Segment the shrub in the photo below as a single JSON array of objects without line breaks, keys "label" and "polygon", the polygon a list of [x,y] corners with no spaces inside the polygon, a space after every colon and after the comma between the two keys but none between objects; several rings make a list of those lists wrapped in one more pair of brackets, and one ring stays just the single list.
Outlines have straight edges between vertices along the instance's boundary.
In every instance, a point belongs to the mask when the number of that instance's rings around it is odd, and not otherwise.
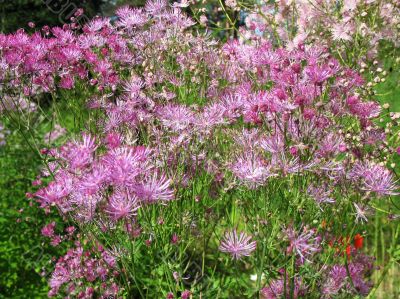
[{"label": "shrub", "polygon": [[[300,43],[294,46],[280,47],[262,37],[245,40],[233,39],[223,43],[189,29],[195,24],[177,5],[170,9],[165,1],[148,1],[144,8],[119,8],[115,24],[107,18],[96,18],[80,30],[73,23],[63,28],[49,28],[44,34],[27,35],[23,32],[0,36],[4,91],[12,102],[23,99],[38,102],[43,94],[50,92],[55,106],[78,95],[85,100],[65,104],[79,120],[81,133],[58,147],[38,150],[46,162],[40,176],[44,184],[34,195],[41,208],[58,212],[63,221],[59,226],[50,218],[41,233],[55,246],[61,244],[70,248],[57,261],[49,283],[49,295],[85,298],[112,296],[162,298],[216,297],[309,298],[368,295],[373,285],[370,278],[375,268],[373,259],[363,251],[366,223],[372,217],[377,204],[388,203],[399,193],[394,174],[386,166],[387,152],[394,153],[395,149],[389,141],[393,133],[390,127],[383,129],[377,120],[383,115],[382,107],[370,98],[360,74],[333,57],[325,47]],[[10,116],[23,114],[16,105],[6,109]]]}]

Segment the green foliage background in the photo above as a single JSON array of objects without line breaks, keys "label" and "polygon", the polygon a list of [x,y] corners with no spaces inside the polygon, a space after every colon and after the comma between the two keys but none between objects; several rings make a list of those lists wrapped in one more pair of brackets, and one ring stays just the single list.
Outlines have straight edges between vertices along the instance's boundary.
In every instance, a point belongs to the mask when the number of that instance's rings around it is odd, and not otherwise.
[{"label": "green foliage background", "polygon": [[32,189],[31,184],[38,172],[40,161],[22,139],[20,134],[16,131],[7,136],[7,145],[0,147],[0,265],[0,298],[46,298],[46,278],[39,275],[42,271],[43,266],[49,265],[52,249],[44,243],[39,230],[46,222],[46,217],[39,209],[30,206],[30,202],[24,194]]},{"label": "green foliage background", "polygon": [[[58,14],[51,11],[46,4],[46,0],[0,0],[0,32],[5,33],[13,32],[21,28],[28,28],[27,24],[31,21],[33,22],[40,28],[45,25],[54,26],[63,25],[59,17],[63,18],[65,16],[62,13]],[[74,7],[84,8],[86,17],[90,18],[96,15],[112,15],[117,6],[128,4],[132,6],[142,6],[146,2],[143,0],[53,0],[52,2],[59,4],[65,7],[69,6]]]}]

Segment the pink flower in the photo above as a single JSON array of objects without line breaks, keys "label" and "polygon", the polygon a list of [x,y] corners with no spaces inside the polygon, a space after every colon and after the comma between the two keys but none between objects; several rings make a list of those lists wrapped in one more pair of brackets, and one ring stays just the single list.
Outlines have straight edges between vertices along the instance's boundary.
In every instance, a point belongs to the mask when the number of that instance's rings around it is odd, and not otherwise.
[{"label": "pink flower", "polygon": [[51,182],[46,188],[42,189],[35,193],[35,195],[41,202],[43,207],[44,206],[60,203],[63,198],[70,194],[71,190],[71,186],[69,181],[60,182],[62,181],[58,182]]},{"label": "pink flower", "polygon": [[256,241],[251,241],[251,237],[242,232],[238,235],[235,229],[230,232],[226,232],[224,237],[220,244],[219,249],[222,252],[229,253],[232,257],[234,259],[238,260],[245,256],[250,256],[252,252],[256,249]]},{"label": "pink flower", "polygon": [[291,146],[293,147],[290,147],[289,151],[292,156],[297,156],[298,154],[298,148],[294,147],[296,146]]},{"label": "pink flower", "polygon": [[332,28],[332,36],[333,40],[339,40],[350,41],[352,40],[352,36],[350,35],[350,31],[354,29],[351,28],[351,25],[342,23],[336,23],[338,24],[334,24]]},{"label": "pink flower", "polygon": [[201,25],[205,26],[207,24],[208,20],[208,18],[203,14],[202,14],[199,19]]},{"label": "pink flower", "polygon": [[93,165],[93,167],[92,171],[87,173],[82,177],[81,177],[79,182],[77,184],[77,189],[82,193],[86,195],[94,195],[103,187],[107,180],[110,175],[109,169],[105,167],[102,165]]},{"label": "pink flower", "polygon": [[238,177],[238,179],[250,188],[254,189],[262,185],[266,182],[268,178],[274,175],[270,172],[270,167],[266,165],[260,158],[250,153],[246,153],[245,155],[239,156],[237,160],[231,167],[232,172]]},{"label": "pink flower", "polygon": [[51,238],[54,236],[54,229],[56,225],[55,222],[51,222],[53,223],[48,224],[42,228],[41,232],[43,236],[45,236]]},{"label": "pink flower", "polygon": [[194,122],[194,113],[188,108],[184,106],[180,105],[168,105],[159,109],[158,113],[160,120],[163,124],[165,126],[170,129],[174,131],[181,131],[185,129]]},{"label": "pink flower", "polygon": [[172,244],[177,244],[179,241],[179,237],[175,232],[172,236],[171,241]]},{"label": "pink flower", "polygon": [[191,292],[188,290],[184,290],[181,295],[181,298],[184,299],[189,299],[191,295]]},{"label": "pink flower", "polygon": [[66,75],[62,77],[60,82],[59,85],[61,88],[68,89],[72,89],[74,86],[74,80],[72,76],[70,75]]},{"label": "pink flower", "polygon": [[168,201],[174,198],[174,191],[169,189],[170,183],[172,182],[163,175],[160,178],[156,173],[137,185],[133,186],[133,189],[137,195],[140,200],[145,203],[153,203],[157,201]]},{"label": "pink flower", "polygon": [[93,160],[93,154],[97,148],[97,146],[95,143],[95,138],[88,134],[83,134],[83,142],[76,141],[72,143],[67,145],[67,147],[64,151],[66,154],[65,158],[70,162],[72,168],[82,168],[90,164]]},{"label": "pink flower", "polygon": [[142,26],[148,21],[148,17],[147,16],[143,11],[142,9],[134,8],[130,8],[129,6],[125,6],[123,7],[118,9],[116,13],[117,16],[119,16],[119,19],[117,23],[117,26],[130,30],[130,29],[135,28]]},{"label": "pink flower", "polygon": [[108,148],[110,149],[114,149],[120,146],[122,142],[122,137],[120,134],[111,132],[106,135],[105,140],[106,143]]},{"label": "pink flower", "polygon": [[146,168],[146,160],[147,152],[144,152],[144,155],[140,152],[132,148],[123,147],[125,148],[117,148],[108,153],[105,158],[106,165],[110,168],[110,178],[115,185],[122,186],[126,186],[133,185],[137,176]]},{"label": "pink flower", "polygon": [[126,219],[134,217],[136,213],[139,208],[139,202],[136,196],[128,192],[117,191],[110,197],[108,206],[106,209],[106,211],[109,215],[113,221],[117,221],[121,219]]},{"label": "pink flower", "polygon": [[75,227],[73,226],[68,226],[65,230],[66,233],[67,231],[67,234],[72,235],[75,231]]},{"label": "pink flower", "polygon": [[305,71],[311,82],[312,82],[317,85],[322,85],[326,80],[332,76],[332,72],[330,68],[326,65],[322,66],[315,65],[311,65],[307,67],[306,67]]},{"label": "pink flower", "polygon": [[157,15],[167,7],[168,3],[166,0],[149,0],[146,2],[145,9],[145,10],[153,15]]},{"label": "pink flower", "polygon": [[[291,280],[289,277],[283,278],[284,277],[277,279],[273,280],[265,287],[260,291],[261,297],[263,299],[273,299],[288,298],[291,291]],[[296,299],[303,296],[305,293],[305,288],[300,278],[295,277],[294,281],[293,292],[293,296],[292,298]]]},{"label": "pink flower", "polygon": [[309,108],[305,108],[303,114],[305,119],[310,120],[315,117],[316,113],[314,109]]},{"label": "pink flower", "polygon": [[50,243],[51,245],[55,247],[59,245],[60,244],[62,240],[61,241],[61,236],[57,235],[55,236],[54,236]]}]

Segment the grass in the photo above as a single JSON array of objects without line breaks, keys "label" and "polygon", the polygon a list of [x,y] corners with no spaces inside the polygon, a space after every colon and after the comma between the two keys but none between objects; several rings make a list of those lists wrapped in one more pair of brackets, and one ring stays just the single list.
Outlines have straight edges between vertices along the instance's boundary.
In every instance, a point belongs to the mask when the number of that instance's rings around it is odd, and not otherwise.
[{"label": "grass", "polygon": [[[400,227],[398,221],[388,221],[387,214],[381,213],[380,217],[377,217],[371,228],[374,232],[374,241],[373,252],[377,259],[377,264],[382,268],[374,276],[374,283],[379,287],[367,298],[388,299],[400,297],[400,286],[399,282],[400,268],[400,240],[399,231]],[[388,70],[388,74],[384,82],[378,83],[375,89],[376,97],[382,104],[388,103],[390,106],[389,110],[392,112],[400,112],[400,78],[399,63],[395,62],[395,55],[392,57],[388,57],[384,61],[384,67]],[[398,156],[393,159],[396,163],[396,172],[399,173],[400,167],[400,160]],[[394,198],[395,203],[399,206],[400,200],[400,196]],[[392,246],[386,246],[384,245],[391,242]],[[380,276],[384,273],[383,280]]]},{"label": "grass", "polygon": [[7,139],[7,145],[0,147],[0,169],[2,169],[0,176],[0,270],[0,298],[42,298],[47,295],[46,278],[38,275],[51,257],[45,245],[40,242],[40,228],[46,219],[39,209],[30,206],[30,202],[24,194],[31,189],[31,182],[37,173],[40,162],[36,155],[26,145],[17,132],[13,132]]}]

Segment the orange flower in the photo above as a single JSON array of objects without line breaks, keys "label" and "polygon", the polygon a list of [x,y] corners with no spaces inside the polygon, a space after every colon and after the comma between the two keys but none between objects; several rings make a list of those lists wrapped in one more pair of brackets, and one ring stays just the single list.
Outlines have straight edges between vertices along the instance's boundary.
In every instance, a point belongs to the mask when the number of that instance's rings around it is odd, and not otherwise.
[{"label": "orange flower", "polygon": [[327,226],[327,222],[324,220],[322,220],[321,225],[322,228],[326,228]]}]

